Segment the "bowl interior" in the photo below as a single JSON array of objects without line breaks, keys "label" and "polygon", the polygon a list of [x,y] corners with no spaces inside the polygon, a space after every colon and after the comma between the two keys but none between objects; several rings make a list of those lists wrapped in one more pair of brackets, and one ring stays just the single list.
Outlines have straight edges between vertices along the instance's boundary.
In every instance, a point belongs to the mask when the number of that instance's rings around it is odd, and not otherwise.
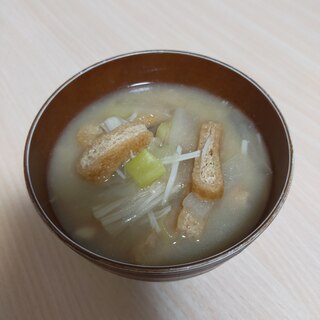
[{"label": "bowl interior", "polygon": [[91,103],[105,95],[121,88],[136,84],[149,82],[154,83],[176,83],[200,88],[233,103],[253,121],[265,140],[271,160],[273,172],[273,178],[270,196],[263,214],[261,222],[266,220],[281,197],[286,186],[291,168],[291,147],[289,137],[284,123],[281,116],[271,100],[256,84],[234,69],[214,60],[195,55],[177,52],[144,52],[146,53],[131,54],[99,63],[78,74],[63,85],[50,97],[41,110],[35,120],[30,131],[26,147],[25,164],[27,183],[31,196],[41,210],[41,215],[47,223],[57,231],[62,237],[65,232],[56,217],[49,202],[47,183],[47,171],[52,150],[59,136],[68,123],[80,112]]}]

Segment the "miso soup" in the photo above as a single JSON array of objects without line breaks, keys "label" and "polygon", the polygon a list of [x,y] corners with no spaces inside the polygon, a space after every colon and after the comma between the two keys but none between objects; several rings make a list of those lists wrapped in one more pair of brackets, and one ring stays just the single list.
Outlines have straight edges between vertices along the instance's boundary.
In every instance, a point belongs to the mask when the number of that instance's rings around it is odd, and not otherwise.
[{"label": "miso soup", "polygon": [[[69,123],[56,143],[50,163],[48,185],[52,206],[59,220],[69,236],[84,247],[102,256],[127,263],[149,265],[168,265],[179,264],[201,259],[225,250],[250,233],[260,220],[268,198],[272,176],[270,161],[262,137],[249,119],[230,103],[197,88],[167,84],[154,84],[126,88],[105,97],[89,106]],[[196,174],[195,167],[203,165],[204,160],[207,172],[201,171],[202,176],[212,173],[212,178],[205,176],[206,183],[202,187],[220,192],[202,193],[195,187]],[[201,136],[207,127],[219,129],[219,136],[205,137],[201,146]],[[206,151],[209,159],[205,160]]]}]

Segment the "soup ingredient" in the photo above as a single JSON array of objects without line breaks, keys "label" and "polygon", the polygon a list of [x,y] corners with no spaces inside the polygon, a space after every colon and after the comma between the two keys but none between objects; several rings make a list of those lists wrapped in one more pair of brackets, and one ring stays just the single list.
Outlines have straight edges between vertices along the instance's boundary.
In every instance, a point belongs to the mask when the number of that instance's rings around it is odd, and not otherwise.
[{"label": "soup ingredient", "polygon": [[77,140],[80,145],[85,148],[89,147],[94,141],[94,140],[104,132],[102,128],[96,125],[90,124],[89,124],[80,128],[77,134]]},{"label": "soup ingredient", "polygon": [[174,147],[170,145],[166,144],[162,144],[160,139],[158,137],[154,137],[152,141],[148,147],[148,151],[152,153],[155,157],[159,158],[163,163],[162,159],[168,156],[172,156],[175,152],[176,150],[176,146]]},{"label": "soup ingredient", "polygon": [[[177,175],[179,166],[179,162],[176,162],[172,164],[172,165],[169,177],[166,187],[163,197],[163,201],[162,202],[163,204],[167,202],[168,199],[174,185]],[[181,146],[178,145],[176,150],[177,154],[177,155],[181,155],[182,150]]]},{"label": "soup ingredient", "polygon": [[211,121],[202,124],[200,132],[198,147],[201,151],[201,157],[195,159],[192,175],[192,191],[204,199],[209,199],[214,200],[222,197],[224,188],[223,176],[220,161],[220,142],[222,134],[222,124]]},{"label": "soup ingredient", "polygon": [[168,140],[172,123],[170,122],[172,121],[164,121],[166,122],[162,122],[158,127],[156,133],[156,137],[158,137],[161,141],[162,143],[166,143]]},{"label": "soup ingredient", "polygon": [[179,215],[177,223],[177,231],[186,237],[191,238],[199,239],[203,232],[207,224],[208,217],[209,211],[214,207],[214,202],[201,199],[191,192],[186,197],[183,202],[183,208]]},{"label": "soup ingredient", "polygon": [[198,127],[196,122],[190,113],[185,110],[186,109],[178,108],[174,112],[172,120],[172,124],[168,141],[168,143],[175,146],[180,145],[184,152],[188,152],[196,150],[198,133]]},{"label": "soup ingredient", "polygon": [[144,124],[147,128],[156,126],[158,125],[169,118],[171,116],[167,113],[155,112],[151,113],[149,113],[142,115],[138,116],[134,121],[135,123]]},{"label": "soup ingredient", "polygon": [[167,156],[161,159],[161,162],[164,164],[169,164],[177,162],[179,162],[192,159],[197,158],[199,157],[201,153],[200,150],[195,151],[179,155],[169,156]]},{"label": "soup ingredient", "polygon": [[110,177],[120,166],[124,162],[130,158],[130,152],[136,153],[148,146],[152,139],[153,135],[150,131],[148,131],[145,125],[141,124],[127,123],[118,127],[109,133],[105,133],[98,137],[90,147],[86,149],[80,158],[78,169],[79,174],[87,180],[95,181],[104,180]]},{"label": "soup ingredient", "polygon": [[166,171],[164,166],[160,160],[158,159],[145,149],[135,157],[125,164],[125,169],[126,173],[142,188],[151,185],[154,181],[158,179],[165,174]]},{"label": "soup ingredient", "polygon": [[[165,187],[164,183],[156,182],[149,187],[140,190],[130,197],[126,195],[119,199],[93,209],[93,216],[98,219],[106,230],[112,235],[114,236],[125,229],[130,224],[139,220],[148,215],[149,212],[152,212],[157,220],[168,214],[172,209],[170,205],[161,206],[161,203]],[[170,197],[174,197],[175,194],[182,190],[183,186],[176,184],[172,190]]]},{"label": "soup ingredient", "polygon": [[108,118],[100,125],[106,132],[110,132],[121,125],[127,122],[127,121],[119,117],[117,117],[113,116]]},{"label": "soup ingredient", "polygon": [[169,213],[171,212],[172,208],[171,206],[167,206],[161,210],[157,211],[156,214],[151,210],[148,214],[149,220],[151,227],[154,231],[159,234],[162,230],[164,228],[161,228],[158,222],[158,221]]}]

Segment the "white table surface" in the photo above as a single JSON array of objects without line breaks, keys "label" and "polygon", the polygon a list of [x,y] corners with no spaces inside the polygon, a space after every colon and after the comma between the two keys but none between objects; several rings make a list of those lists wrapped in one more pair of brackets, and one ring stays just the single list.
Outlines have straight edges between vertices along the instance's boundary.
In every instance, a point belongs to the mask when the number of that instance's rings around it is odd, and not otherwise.
[{"label": "white table surface", "polygon": [[[179,0],[134,1],[124,0],[113,1],[55,0],[44,1],[28,0],[0,0],[0,126],[1,130],[0,139],[0,319],[72,319],[316,319],[320,319],[320,183],[320,4],[319,0],[225,1]],[[272,96],[286,118],[293,140],[295,152],[295,172],[290,194],[280,214],[263,235],[241,254],[212,272],[191,279],[168,283],[147,283],[121,278],[99,269],[66,247],[42,222],[28,198],[23,176],[22,159],[25,139],[34,116],[49,95],[68,78],[83,68],[108,57],[131,51],[156,48],[186,50],[214,57],[234,66],[253,78]]]}]

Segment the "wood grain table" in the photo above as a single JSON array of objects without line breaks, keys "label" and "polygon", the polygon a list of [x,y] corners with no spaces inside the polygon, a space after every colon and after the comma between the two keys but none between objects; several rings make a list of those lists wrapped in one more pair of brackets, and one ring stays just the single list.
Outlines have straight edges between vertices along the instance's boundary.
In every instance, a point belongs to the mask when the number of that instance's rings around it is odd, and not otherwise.
[{"label": "wood grain table", "polygon": [[[113,1],[55,0],[0,0],[0,148],[0,319],[46,319],[247,319],[320,319],[320,116],[320,0],[224,1],[178,0],[135,1],[123,0]],[[214,271],[191,279],[168,283],[147,283],[121,278],[99,269],[69,249],[52,234],[38,216],[29,199],[25,187],[22,164],[24,144],[28,130],[35,115],[48,96],[64,81],[83,68],[108,57],[131,51],[156,48],[185,50],[203,54],[216,58],[236,67],[257,81],[273,98],[285,116],[292,135],[295,152],[295,172],[290,194],[280,214],[263,235],[241,254]]]}]

